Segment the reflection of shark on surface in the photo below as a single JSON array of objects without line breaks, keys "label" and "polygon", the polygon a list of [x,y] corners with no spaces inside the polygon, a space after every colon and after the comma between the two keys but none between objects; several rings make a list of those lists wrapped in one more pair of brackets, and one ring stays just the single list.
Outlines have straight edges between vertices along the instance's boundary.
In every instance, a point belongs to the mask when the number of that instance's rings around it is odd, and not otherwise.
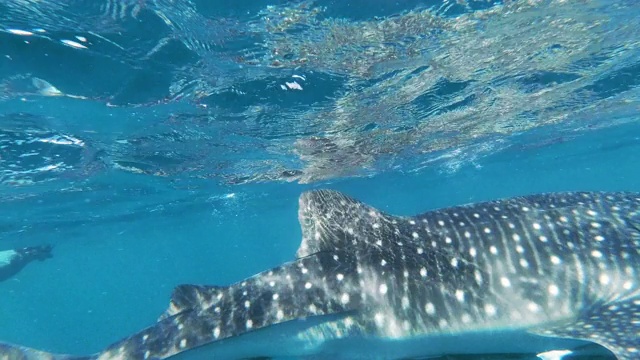
[{"label": "reflection of shark on surface", "polygon": [[[431,211],[414,217],[391,216],[332,190],[306,192],[300,199],[299,218],[304,236],[295,260],[226,287],[185,285],[175,288],[169,307],[156,324],[114,344],[89,359],[162,359],[179,354],[179,358],[246,358],[263,356],[386,359],[449,354],[528,353],[564,354],[575,349],[601,348],[586,345],[597,342],[623,360],[638,359],[640,352],[640,193],[563,193],[527,196]],[[65,358],[9,344],[0,346],[0,358],[40,360]]]},{"label": "reflection of shark on surface", "polygon": [[17,274],[19,272],[29,263],[36,260],[43,261],[53,256],[51,255],[52,248],[51,244],[42,246],[27,247],[18,249],[0,251],[0,281],[6,280]]}]

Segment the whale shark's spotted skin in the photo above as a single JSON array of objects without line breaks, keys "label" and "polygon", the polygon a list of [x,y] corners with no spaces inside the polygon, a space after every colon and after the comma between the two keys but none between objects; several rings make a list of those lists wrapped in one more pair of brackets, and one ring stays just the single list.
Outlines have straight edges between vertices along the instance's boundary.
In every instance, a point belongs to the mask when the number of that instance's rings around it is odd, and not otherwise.
[{"label": "whale shark's spotted skin", "polygon": [[[623,360],[640,359],[640,193],[563,193],[527,196],[437,210],[411,217],[391,216],[335,191],[321,190],[304,193],[300,199],[299,217],[303,232],[303,239],[295,260],[227,287],[184,285],[175,288],[169,307],[156,324],[109,347],[91,358],[103,360],[122,359],[162,359],[204,345],[299,319],[327,319],[296,333],[297,338],[317,343],[341,338],[426,339],[440,336],[476,334],[486,331],[518,331],[552,337],[584,340],[600,344]],[[0,357],[36,359],[58,359],[53,355],[11,345],[0,346]],[[441,355],[443,351],[424,345],[424,355]],[[298,355],[311,355],[321,347],[302,348]],[[274,345],[272,355],[278,355],[278,346]]]}]

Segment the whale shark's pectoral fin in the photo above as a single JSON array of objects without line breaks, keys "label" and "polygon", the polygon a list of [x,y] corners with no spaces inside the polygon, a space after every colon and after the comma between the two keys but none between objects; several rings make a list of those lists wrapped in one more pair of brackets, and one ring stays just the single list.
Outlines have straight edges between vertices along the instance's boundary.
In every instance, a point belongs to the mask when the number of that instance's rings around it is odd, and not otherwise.
[{"label": "whale shark's pectoral fin", "polygon": [[225,288],[216,286],[206,286],[183,284],[174,288],[168,309],[159,317],[159,321],[188,310],[201,309],[205,309],[210,307],[219,301]]},{"label": "whale shark's pectoral fin", "polygon": [[565,322],[548,327],[536,329],[531,331],[540,335],[585,340],[601,345],[610,351],[620,360],[630,360],[640,358],[640,296],[629,300],[612,302],[593,307],[579,317],[570,322]]},{"label": "whale shark's pectoral fin", "polygon": [[95,359],[95,356],[77,356],[58,354],[54,354],[17,345],[5,343],[0,343],[0,359],[17,360],[86,360]]}]

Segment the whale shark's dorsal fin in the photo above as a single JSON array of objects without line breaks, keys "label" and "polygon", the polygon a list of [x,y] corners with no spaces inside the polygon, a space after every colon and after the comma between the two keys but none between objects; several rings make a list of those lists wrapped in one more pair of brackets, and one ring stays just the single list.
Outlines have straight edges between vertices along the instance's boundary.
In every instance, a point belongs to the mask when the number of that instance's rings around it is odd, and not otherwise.
[{"label": "whale shark's dorsal fin", "polygon": [[168,309],[159,317],[159,321],[188,310],[199,309],[207,309],[219,301],[223,293],[224,288],[216,286],[206,286],[183,284],[174,288]]},{"label": "whale shark's dorsal fin", "polygon": [[343,250],[349,247],[368,244],[374,237],[367,234],[376,235],[374,239],[389,239],[391,234],[383,234],[389,227],[384,225],[392,222],[396,217],[386,214],[375,208],[339,192],[331,190],[315,190],[303,193],[300,197],[298,216],[302,231],[302,241],[296,255],[300,258],[322,251],[330,251]]}]

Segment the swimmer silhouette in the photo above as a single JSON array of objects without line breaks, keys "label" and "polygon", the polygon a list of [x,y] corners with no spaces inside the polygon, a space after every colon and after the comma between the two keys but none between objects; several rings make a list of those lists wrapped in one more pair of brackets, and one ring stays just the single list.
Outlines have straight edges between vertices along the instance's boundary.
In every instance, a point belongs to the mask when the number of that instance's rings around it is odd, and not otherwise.
[{"label": "swimmer silhouette", "polygon": [[53,256],[51,252],[53,247],[50,245],[43,245],[41,246],[27,247],[19,249],[8,250],[0,251],[0,282],[8,279],[15,275],[25,267],[29,262],[36,260],[43,261]]}]

